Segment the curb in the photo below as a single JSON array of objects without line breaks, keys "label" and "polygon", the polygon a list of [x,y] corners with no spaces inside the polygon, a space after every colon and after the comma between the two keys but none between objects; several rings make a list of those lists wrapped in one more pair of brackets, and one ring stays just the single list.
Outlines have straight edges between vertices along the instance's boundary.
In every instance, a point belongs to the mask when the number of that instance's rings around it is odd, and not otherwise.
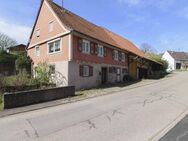
[{"label": "curb", "polygon": [[185,118],[185,117],[188,113],[188,109],[186,109],[181,113],[180,113],[178,117],[171,122],[165,127],[158,132],[148,140],[146,141],[158,141],[164,136],[172,129],[184,118]]}]

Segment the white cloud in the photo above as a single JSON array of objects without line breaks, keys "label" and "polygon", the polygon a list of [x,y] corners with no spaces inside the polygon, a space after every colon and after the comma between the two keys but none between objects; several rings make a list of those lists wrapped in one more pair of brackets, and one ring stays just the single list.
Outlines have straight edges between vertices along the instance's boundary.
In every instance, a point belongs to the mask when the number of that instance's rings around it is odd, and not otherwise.
[{"label": "white cloud", "polygon": [[22,43],[26,44],[28,41],[31,31],[31,27],[27,26],[14,23],[10,21],[5,21],[7,20],[0,19],[0,32],[5,34],[16,40],[18,43]]}]

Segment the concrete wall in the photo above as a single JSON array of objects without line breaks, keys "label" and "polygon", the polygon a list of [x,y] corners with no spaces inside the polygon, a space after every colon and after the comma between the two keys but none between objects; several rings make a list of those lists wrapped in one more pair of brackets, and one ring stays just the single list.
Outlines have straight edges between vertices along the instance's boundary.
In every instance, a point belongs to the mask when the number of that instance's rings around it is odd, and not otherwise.
[{"label": "concrete wall", "polygon": [[68,87],[64,87],[48,89],[41,90],[25,91],[26,92],[9,93],[4,95],[4,108],[6,109],[18,107],[25,106],[33,104],[35,104],[48,101],[55,100],[72,96],[74,96],[75,92],[75,88],[74,86],[70,86]]},{"label": "concrete wall", "polygon": [[[107,69],[107,83],[117,83],[117,74],[115,73],[109,73],[109,67],[112,67],[121,68],[121,72],[120,76],[121,81],[123,81],[123,76],[126,75],[122,73],[122,68],[124,68],[129,69],[126,67],[115,65],[102,64],[86,62],[78,61],[71,61],[73,62],[69,62],[69,70],[68,81],[68,85],[71,85],[76,86],[76,89],[85,89],[100,86],[101,84],[101,71],[102,67],[106,67]],[[93,76],[87,77],[83,77],[79,75],[79,69],[80,65],[88,65],[93,67]]]}]

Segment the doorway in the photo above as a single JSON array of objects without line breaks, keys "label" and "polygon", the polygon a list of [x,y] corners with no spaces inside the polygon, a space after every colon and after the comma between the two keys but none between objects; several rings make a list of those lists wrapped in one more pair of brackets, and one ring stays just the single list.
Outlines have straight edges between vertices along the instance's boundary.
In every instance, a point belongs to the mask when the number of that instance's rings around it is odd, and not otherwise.
[{"label": "doorway", "polygon": [[101,78],[102,84],[105,84],[107,81],[107,68],[105,67],[103,67],[101,71]]},{"label": "doorway", "polygon": [[119,68],[117,68],[117,82],[120,82],[121,80],[121,69]]}]

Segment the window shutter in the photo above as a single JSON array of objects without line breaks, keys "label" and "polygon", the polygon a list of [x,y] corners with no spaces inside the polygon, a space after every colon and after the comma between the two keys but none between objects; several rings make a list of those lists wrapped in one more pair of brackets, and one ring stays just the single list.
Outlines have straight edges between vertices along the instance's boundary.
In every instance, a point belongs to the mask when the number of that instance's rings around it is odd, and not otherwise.
[{"label": "window shutter", "polygon": [[104,47],[104,57],[108,56],[107,55],[107,49],[108,48]]},{"label": "window shutter", "polygon": [[83,76],[83,65],[80,65],[80,71],[79,69],[80,76]]},{"label": "window shutter", "polygon": [[93,76],[93,67],[91,66],[89,66],[89,76]]},{"label": "window shutter", "polygon": [[91,42],[90,47],[91,47],[90,52],[92,54],[94,54],[95,50],[95,46],[94,48],[95,44]]},{"label": "window shutter", "polygon": [[99,45],[95,44],[95,53],[97,56],[98,52],[98,46]]},{"label": "window shutter", "polygon": [[78,49],[81,53],[82,49],[82,39],[80,38],[78,38]]}]

